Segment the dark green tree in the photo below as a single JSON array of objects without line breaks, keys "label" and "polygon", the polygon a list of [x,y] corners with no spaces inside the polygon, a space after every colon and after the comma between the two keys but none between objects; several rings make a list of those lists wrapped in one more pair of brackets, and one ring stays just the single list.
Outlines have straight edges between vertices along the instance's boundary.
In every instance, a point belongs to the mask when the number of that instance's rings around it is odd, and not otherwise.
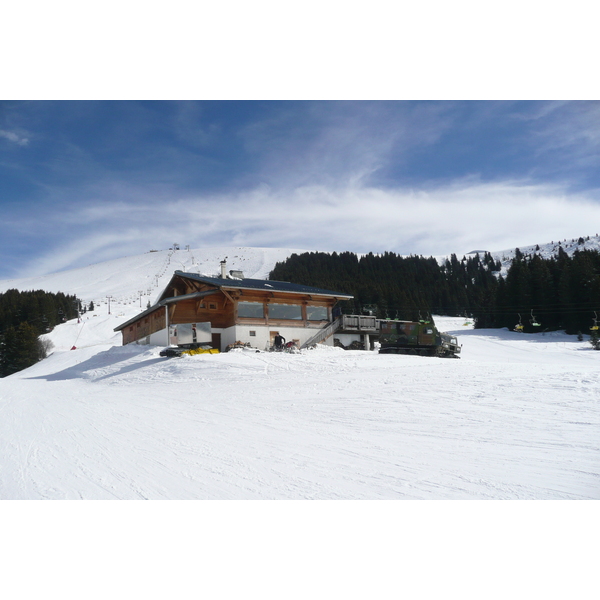
[{"label": "dark green tree", "polygon": [[39,340],[35,328],[30,325],[26,322],[22,322],[17,328],[10,327],[4,332],[0,346],[0,376],[3,377],[10,375],[26,368],[38,362],[43,356],[43,348]]}]

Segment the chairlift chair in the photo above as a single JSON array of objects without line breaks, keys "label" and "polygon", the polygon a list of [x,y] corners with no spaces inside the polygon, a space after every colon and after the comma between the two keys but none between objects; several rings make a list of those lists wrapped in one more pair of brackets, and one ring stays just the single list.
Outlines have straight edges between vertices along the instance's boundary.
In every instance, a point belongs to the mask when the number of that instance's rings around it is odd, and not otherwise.
[{"label": "chairlift chair", "polygon": [[521,315],[519,314],[518,313],[519,319],[519,323],[515,326],[514,331],[517,332],[523,332],[524,328],[523,324],[522,323]]},{"label": "chairlift chair", "polygon": [[595,310],[594,312],[593,324],[590,328],[591,331],[598,331],[599,329],[599,327],[597,323],[597,314]]},{"label": "chairlift chair", "polygon": [[531,318],[530,322],[533,327],[540,327],[541,325],[536,319],[534,315],[533,314],[533,310],[531,310]]}]

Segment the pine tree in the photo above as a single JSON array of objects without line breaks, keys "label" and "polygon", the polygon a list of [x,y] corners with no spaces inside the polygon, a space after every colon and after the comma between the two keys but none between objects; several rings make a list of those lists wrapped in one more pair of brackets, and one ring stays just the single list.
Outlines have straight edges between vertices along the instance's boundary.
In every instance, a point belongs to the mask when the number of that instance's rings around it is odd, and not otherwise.
[{"label": "pine tree", "polygon": [[35,364],[40,360],[45,357],[45,352],[43,346],[39,340],[35,328],[23,321],[17,328],[10,327],[5,331],[0,344],[0,377],[5,377]]}]

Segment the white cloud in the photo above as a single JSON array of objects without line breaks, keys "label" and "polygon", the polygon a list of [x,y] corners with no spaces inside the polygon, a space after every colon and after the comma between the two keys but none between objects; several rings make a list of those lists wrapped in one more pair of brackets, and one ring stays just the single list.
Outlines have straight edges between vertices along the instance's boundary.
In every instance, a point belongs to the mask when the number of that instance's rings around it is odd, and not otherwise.
[{"label": "white cloud", "polygon": [[21,146],[25,146],[29,143],[29,139],[25,137],[19,135],[13,132],[4,130],[0,130],[0,138],[4,138]]},{"label": "white cloud", "polygon": [[392,251],[403,254],[444,255],[454,253],[461,255],[474,249],[496,251],[559,239],[596,234],[600,220],[600,204],[589,196],[568,194],[558,186],[534,185],[517,181],[486,183],[468,179],[433,188],[385,190],[358,186],[335,189],[322,186],[306,186],[288,190],[275,190],[264,185],[242,193],[192,197],[170,201],[150,201],[144,206],[104,202],[100,208],[92,206],[70,211],[68,222],[59,218],[46,224],[46,231],[70,242],[37,258],[27,271],[31,274],[39,274],[167,247],[175,241],[195,247],[226,246],[280,247],[362,252]]}]

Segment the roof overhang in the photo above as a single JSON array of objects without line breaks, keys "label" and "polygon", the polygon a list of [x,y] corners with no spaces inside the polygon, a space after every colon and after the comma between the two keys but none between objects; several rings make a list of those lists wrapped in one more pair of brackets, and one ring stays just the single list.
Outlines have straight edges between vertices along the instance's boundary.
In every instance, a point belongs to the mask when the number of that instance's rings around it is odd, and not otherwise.
[{"label": "roof overhang", "polygon": [[215,294],[219,292],[218,288],[213,290],[210,290],[166,298],[137,315],[133,318],[115,328],[114,331],[119,331],[145,317],[162,307],[182,300],[195,299],[201,298]]}]

